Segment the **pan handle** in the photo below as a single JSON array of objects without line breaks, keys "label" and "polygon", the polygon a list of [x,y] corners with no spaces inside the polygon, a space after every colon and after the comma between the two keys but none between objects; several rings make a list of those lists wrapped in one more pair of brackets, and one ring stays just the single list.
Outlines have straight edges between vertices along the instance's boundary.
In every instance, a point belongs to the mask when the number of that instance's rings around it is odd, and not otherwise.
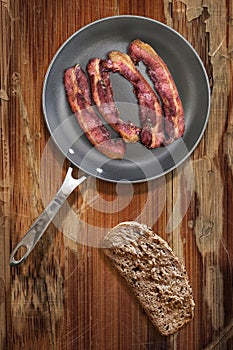
[{"label": "pan handle", "polygon": [[[22,263],[26,259],[33,249],[49,225],[65,201],[72,191],[84,181],[88,178],[85,175],[78,179],[73,178],[72,175],[73,168],[69,167],[65,178],[63,183],[58,191],[54,197],[42,213],[27,232],[21,241],[20,241],[11,254],[10,259],[10,266],[16,266]],[[21,249],[27,250],[22,257],[18,260],[16,260],[15,255]]]}]

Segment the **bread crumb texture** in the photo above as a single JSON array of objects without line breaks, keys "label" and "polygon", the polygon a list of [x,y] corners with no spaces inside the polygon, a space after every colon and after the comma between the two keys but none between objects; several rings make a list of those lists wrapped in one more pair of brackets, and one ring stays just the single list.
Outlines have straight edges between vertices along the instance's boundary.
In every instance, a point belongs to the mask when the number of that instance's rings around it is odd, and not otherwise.
[{"label": "bread crumb texture", "polygon": [[192,319],[194,312],[194,303],[192,291],[185,268],[181,263],[168,244],[160,237],[145,225],[135,222],[123,222],[116,226],[105,236],[103,244],[108,247],[103,249],[105,254],[120,273],[124,277],[152,322],[164,336],[175,333],[185,324]]}]

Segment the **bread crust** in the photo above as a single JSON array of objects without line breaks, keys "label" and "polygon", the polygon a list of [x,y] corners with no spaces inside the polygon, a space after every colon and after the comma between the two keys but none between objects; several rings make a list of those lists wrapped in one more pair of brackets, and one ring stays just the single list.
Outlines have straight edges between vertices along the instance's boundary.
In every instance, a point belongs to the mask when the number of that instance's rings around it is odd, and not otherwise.
[{"label": "bread crust", "polygon": [[143,224],[135,222],[122,222],[108,232],[103,241],[104,253],[110,260],[113,265],[125,279],[154,326],[164,335],[169,335],[176,332],[193,318],[195,305],[191,286],[185,268],[166,241],[153,232],[150,228]]}]

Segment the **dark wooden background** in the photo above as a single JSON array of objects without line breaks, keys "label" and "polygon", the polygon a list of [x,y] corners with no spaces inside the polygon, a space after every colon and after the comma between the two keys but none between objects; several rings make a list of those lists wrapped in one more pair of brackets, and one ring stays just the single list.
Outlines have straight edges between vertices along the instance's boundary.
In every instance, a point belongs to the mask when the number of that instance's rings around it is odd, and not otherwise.
[{"label": "dark wooden background", "polygon": [[[134,1],[112,0],[56,0],[1,0],[0,5],[0,62],[1,66],[0,105],[1,120],[0,129],[0,214],[0,349],[6,349],[103,350],[170,349],[233,349],[233,303],[232,299],[233,229],[232,177],[233,173],[233,114],[232,110],[233,36],[233,2],[225,0],[156,0]],[[80,216],[82,223],[77,222],[76,232],[85,237],[95,229],[96,234],[106,227],[111,227],[123,220],[133,220],[138,217],[150,200],[148,210],[143,215],[145,223],[153,223],[154,230],[167,240],[186,266],[194,293],[196,305],[194,319],[174,336],[162,337],[149,321],[127,287],[103,257],[99,249],[83,244],[75,234],[73,216],[69,217],[68,209],[64,229],[52,223],[25,263],[16,268],[10,268],[9,263],[10,252],[23,236],[61,184],[62,178],[53,174],[65,173],[67,166],[66,161],[61,168],[61,155],[55,146],[49,143],[49,134],[44,121],[41,105],[41,95],[44,76],[52,58],[62,43],[72,34],[85,25],[103,17],[124,14],[141,15],[158,20],[171,26],[185,37],[197,51],[205,65],[212,89],[212,102],[209,122],[203,138],[191,157],[179,170],[166,175],[164,187],[154,180],[151,185],[140,184],[129,187],[124,193],[117,192],[116,185],[90,179],[74,192],[68,202],[75,216]],[[176,203],[175,221],[189,201],[188,191],[182,191],[188,176],[184,175],[188,166],[192,167],[195,177],[193,194],[185,216],[170,233],[166,228]],[[158,202],[162,202],[165,194],[165,202],[161,215],[154,221],[154,211]],[[103,199],[112,212],[105,213],[97,210]],[[122,205],[122,199],[128,204],[119,211],[113,206]],[[95,198],[96,205],[92,205],[91,198]]]}]

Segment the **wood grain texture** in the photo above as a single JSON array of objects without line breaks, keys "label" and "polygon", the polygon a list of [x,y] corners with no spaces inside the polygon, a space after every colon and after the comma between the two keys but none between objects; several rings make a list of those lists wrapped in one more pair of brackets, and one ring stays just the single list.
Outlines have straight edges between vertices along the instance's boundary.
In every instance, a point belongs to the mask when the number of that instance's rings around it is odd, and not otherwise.
[{"label": "wood grain texture", "polygon": [[[233,81],[232,77],[233,29],[233,5],[231,1],[213,0],[146,0],[142,1],[104,0],[59,1],[51,0],[0,0],[0,35],[1,74],[0,79],[0,229],[0,349],[7,350],[28,349],[81,350],[154,349],[229,350],[233,348],[233,237],[233,157]],[[169,174],[164,179],[145,184],[128,185],[127,190],[121,186],[90,178],[72,194],[57,218],[55,224],[51,224],[43,237],[25,263],[17,268],[9,268],[9,254],[60,186],[68,165],[49,138],[41,107],[41,96],[44,76],[52,58],[62,43],[78,29],[93,21],[104,17],[124,14],[146,16],[167,23],[187,39],[199,54],[205,66],[211,85],[211,110],[208,125],[202,140],[188,161],[176,171]],[[177,334],[169,337],[162,337],[153,327],[123,281],[107,262],[96,245],[100,236],[120,221],[139,219],[148,224],[168,242],[186,266],[193,289],[196,306],[194,319]],[[192,182],[195,188],[191,194]]]}]

